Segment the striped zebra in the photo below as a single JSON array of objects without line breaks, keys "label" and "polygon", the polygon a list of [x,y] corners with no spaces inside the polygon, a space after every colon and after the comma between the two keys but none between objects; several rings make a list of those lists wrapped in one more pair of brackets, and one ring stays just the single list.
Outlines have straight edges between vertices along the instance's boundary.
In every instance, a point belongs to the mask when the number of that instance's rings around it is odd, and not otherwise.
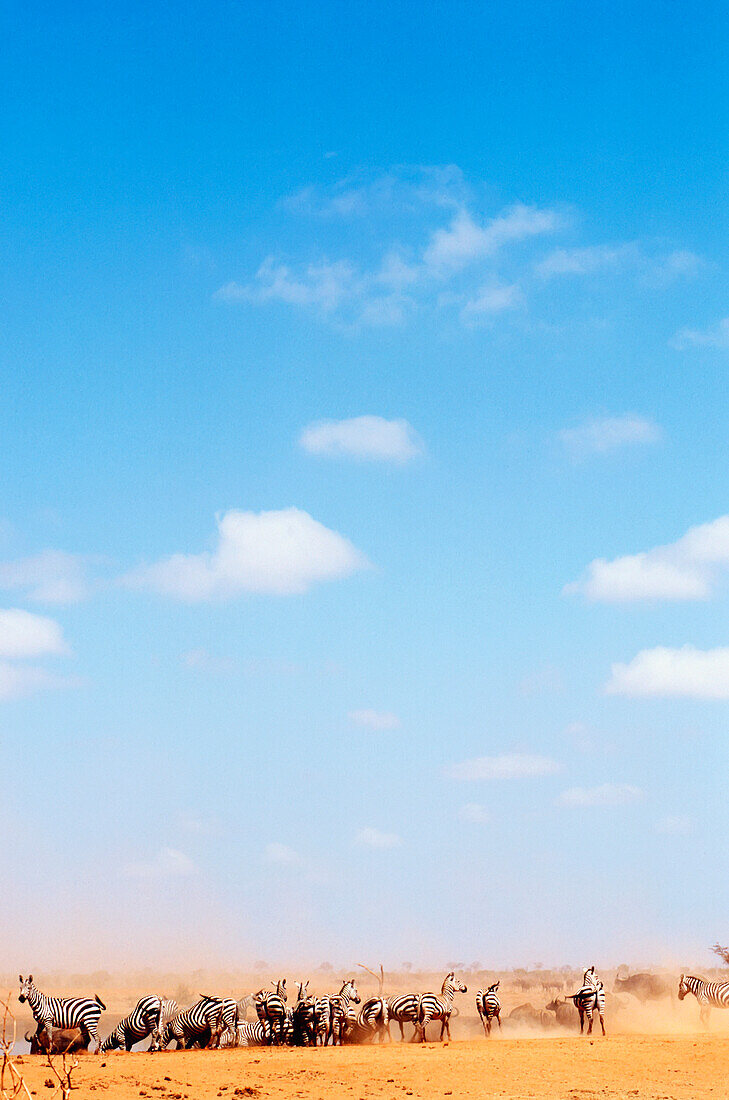
[{"label": "striped zebra", "polygon": [[386,999],[380,996],[376,996],[368,999],[363,1003],[354,1022],[348,1029],[347,1040],[354,1043],[373,1042],[377,1037],[381,1043],[390,1038],[388,1026],[389,1019],[388,1004]]},{"label": "striped zebra", "polygon": [[492,1019],[496,1019],[501,1030],[500,1014],[501,1008],[500,1000],[497,994],[500,984],[499,980],[485,990],[479,990],[476,996],[476,1008],[484,1028],[485,1035],[490,1036],[492,1025]]},{"label": "striped zebra", "polygon": [[88,1045],[93,1039],[98,1053],[100,1042],[97,1032],[101,1013],[106,1007],[97,995],[93,998],[63,998],[47,996],[38,990],[31,974],[25,979],[19,974],[20,990],[18,999],[22,1003],[27,1000],[39,1030],[46,1030],[50,1042],[53,1027],[64,1029],[80,1028]]},{"label": "striped zebra", "polygon": [[236,1030],[236,1045],[241,1047],[256,1046],[263,1046],[268,1044],[268,1030],[266,1025],[259,1021],[254,1022],[249,1022],[238,1023]]},{"label": "striped zebra", "polygon": [[202,1047],[209,1047],[217,1030],[218,1038],[223,1029],[220,1025],[223,1009],[223,1003],[220,999],[203,996],[198,1002],[186,1009],[179,1011],[165,1026],[162,1032],[160,1045],[163,1050],[175,1039],[177,1043],[177,1049],[189,1049],[196,1044]]},{"label": "striped zebra", "polygon": [[157,1051],[161,1049],[161,1045],[162,1035],[166,1026],[180,1011],[178,1003],[173,999],[161,997],[160,1020],[157,1035],[153,1037],[149,1050],[152,1051]]},{"label": "striped zebra", "polygon": [[331,1006],[329,997],[323,996],[314,999],[314,1011],[313,1015],[314,1035],[314,1045],[327,1045],[328,1043],[331,1030]]},{"label": "striped zebra", "polygon": [[339,994],[328,998],[330,1006],[330,1034],[332,1038],[333,1045],[342,1044],[344,1039],[350,1015],[350,1004],[360,1004],[360,998],[356,988],[355,979],[344,980]]},{"label": "striped zebra", "polygon": [[286,1002],[287,998],[286,985],[286,978],[277,981],[275,992],[267,992],[262,989],[255,994],[254,1001],[259,1021],[267,1027],[271,1043],[276,1039],[279,1043],[284,1041],[286,1026]]},{"label": "striped zebra", "polygon": [[604,1020],[605,1002],[604,987],[602,981],[596,977],[594,965],[584,971],[583,980],[583,986],[575,993],[567,996],[565,1000],[571,1000],[578,1011],[580,1022],[580,1034],[583,1034],[585,1018],[588,1022],[587,1035],[592,1033],[594,1012],[597,1012],[600,1022],[603,1036],[606,1035]]},{"label": "striped zebra", "polygon": [[388,1020],[388,1035],[390,1035],[389,1022],[393,1020],[399,1024],[401,1041],[404,1041],[404,1023],[411,1023],[415,1028],[411,1041],[415,1041],[418,1031],[418,1022],[420,1006],[420,995],[413,993],[408,993],[387,998]]},{"label": "striped zebra", "polygon": [[238,1015],[238,1002],[231,998],[215,998],[211,997],[207,1000],[213,1001],[217,1000],[219,1005],[218,1009],[212,1018],[211,1027],[211,1041],[210,1046],[216,1048],[220,1046],[222,1037],[227,1036],[228,1041],[234,1041]]},{"label": "striped zebra", "polygon": [[254,1008],[254,996],[251,994],[247,994],[237,1002],[237,1021],[241,1023],[248,1021],[248,1011],[250,1008]]},{"label": "striped zebra", "polygon": [[293,1033],[292,1038],[294,1045],[301,1046],[316,1045],[316,1032],[315,999],[308,995],[308,979],[305,983],[297,982],[297,1000],[292,1012]]},{"label": "striped zebra", "polygon": [[423,993],[419,999],[418,1028],[420,1032],[422,1042],[426,1042],[426,1029],[431,1020],[441,1020],[440,1040],[447,1034],[450,1041],[450,1019],[453,1008],[453,1000],[456,992],[467,993],[467,986],[455,977],[454,972],[449,972],[443,982],[440,996],[430,993]]},{"label": "striped zebra", "polygon": [[134,1045],[152,1035],[152,1049],[159,1036],[162,1001],[160,997],[151,995],[140,999],[131,1013],[121,1020],[117,1026],[100,1045],[100,1052],[103,1053],[122,1048],[129,1052]]},{"label": "striped zebra", "polygon": [[678,997],[681,1001],[690,993],[694,994],[700,1006],[700,1019],[703,1026],[708,1026],[710,1011],[711,1007],[724,1008],[729,1007],[729,982],[708,982],[698,977],[682,974],[679,981],[678,992]]}]

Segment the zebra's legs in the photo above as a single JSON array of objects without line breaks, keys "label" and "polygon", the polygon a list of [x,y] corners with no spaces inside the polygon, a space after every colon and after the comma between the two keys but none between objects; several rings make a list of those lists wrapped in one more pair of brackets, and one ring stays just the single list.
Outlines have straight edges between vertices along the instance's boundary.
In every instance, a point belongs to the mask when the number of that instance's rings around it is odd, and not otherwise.
[{"label": "zebra's legs", "polygon": [[602,1035],[605,1036],[606,1034],[604,1019],[602,1013],[599,1013],[599,1018],[602,1030]]}]

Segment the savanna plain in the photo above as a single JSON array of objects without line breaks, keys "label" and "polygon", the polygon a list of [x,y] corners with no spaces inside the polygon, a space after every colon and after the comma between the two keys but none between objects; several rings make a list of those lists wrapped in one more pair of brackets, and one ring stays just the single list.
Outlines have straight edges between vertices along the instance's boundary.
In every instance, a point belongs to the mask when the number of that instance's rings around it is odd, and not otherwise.
[{"label": "savanna plain", "polygon": [[[81,1054],[71,1078],[78,1097],[95,1093],[119,1100],[143,1097],[161,1100],[195,1100],[199,1097],[263,1100],[285,1097],[326,1100],[401,1100],[406,1097],[492,1097],[561,1100],[636,1097],[640,1100],[729,1097],[729,1011],[712,1010],[707,1029],[699,1021],[699,1007],[692,996],[679,1003],[675,995],[679,972],[660,971],[668,992],[650,1001],[615,989],[615,972],[605,972],[607,1038],[597,1032],[581,1038],[576,1010],[560,1024],[550,1008],[580,986],[581,974],[564,970],[546,973],[463,971],[468,993],[458,997],[451,1042],[437,1042],[438,1028],[425,1044],[408,1042],[412,1029],[406,1026],[406,1042],[400,1042],[398,1025],[392,1025],[393,1042],[320,1048],[251,1047],[214,1050]],[[223,974],[199,972],[185,976],[143,974],[125,982],[108,975],[48,975],[43,980],[47,991],[70,996],[98,992],[108,1008],[101,1019],[100,1035],[106,1035],[142,994],[154,991],[174,996],[180,1003],[189,1003],[201,992],[239,997],[268,983],[269,974]],[[30,1056],[22,1039],[35,1025],[13,992],[11,1003],[18,1035],[15,1064],[32,1096],[52,1098],[57,1086],[43,1055]],[[475,993],[500,977],[503,1027],[485,1039],[475,1008]],[[442,973],[387,973],[384,995],[409,990],[440,989]],[[315,972],[310,987],[315,993],[331,992],[339,975]],[[377,983],[361,972],[356,979],[363,998],[377,993]],[[703,970],[705,978],[726,978],[726,971]],[[13,982],[5,976],[1,988],[12,991]]]}]

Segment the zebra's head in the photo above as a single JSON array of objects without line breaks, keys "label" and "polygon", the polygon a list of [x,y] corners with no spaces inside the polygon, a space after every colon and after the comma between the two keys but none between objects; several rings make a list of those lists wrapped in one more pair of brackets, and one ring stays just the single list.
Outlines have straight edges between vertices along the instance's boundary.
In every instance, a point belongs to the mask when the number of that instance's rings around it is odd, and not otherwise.
[{"label": "zebra's head", "polygon": [[690,991],[690,989],[687,981],[687,977],[685,974],[681,974],[678,987],[678,999],[683,1000]]},{"label": "zebra's head", "polygon": [[584,971],[583,980],[583,984],[595,984],[595,968],[594,964],[588,968]]},{"label": "zebra's head", "polygon": [[360,1004],[361,999],[356,989],[355,979],[343,980],[343,985],[339,996],[346,996],[353,1004]]},{"label": "zebra's head", "polygon": [[280,979],[276,982],[276,992],[277,994],[285,1004],[287,999],[286,984],[286,979],[284,978]]},{"label": "zebra's head", "polygon": [[31,992],[34,989],[32,973],[25,978],[19,973],[20,990],[18,999],[22,1004],[30,996]]},{"label": "zebra's head", "polygon": [[456,978],[454,972],[449,972],[449,973],[444,980],[442,987],[442,993],[451,992],[451,993],[456,992],[467,993],[467,986],[460,980]]},{"label": "zebra's head", "polygon": [[491,993],[495,993],[498,989],[500,985],[500,980],[499,980],[489,987],[488,988],[487,992]]},{"label": "zebra's head", "polygon": [[306,1000],[308,995],[308,991],[309,979],[305,982],[297,982],[298,1002]]}]

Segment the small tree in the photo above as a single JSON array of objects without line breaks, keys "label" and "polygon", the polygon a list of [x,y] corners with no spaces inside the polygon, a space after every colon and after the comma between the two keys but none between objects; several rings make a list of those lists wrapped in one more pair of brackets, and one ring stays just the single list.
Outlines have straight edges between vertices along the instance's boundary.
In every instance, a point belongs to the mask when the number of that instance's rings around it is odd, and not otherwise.
[{"label": "small tree", "polygon": [[725,965],[729,966],[729,947],[723,946],[716,942],[711,948],[711,951],[716,955],[721,958]]},{"label": "small tree", "polygon": [[13,1055],[17,1031],[16,1021],[10,1007],[10,1000],[12,995],[8,993],[7,998],[0,1001],[1,1022],[0,1027],[0,1097],[4,1100],[12,1100],[23,1095],[31,1100],[31,1095],[19,1070],[17,1069]]}]

